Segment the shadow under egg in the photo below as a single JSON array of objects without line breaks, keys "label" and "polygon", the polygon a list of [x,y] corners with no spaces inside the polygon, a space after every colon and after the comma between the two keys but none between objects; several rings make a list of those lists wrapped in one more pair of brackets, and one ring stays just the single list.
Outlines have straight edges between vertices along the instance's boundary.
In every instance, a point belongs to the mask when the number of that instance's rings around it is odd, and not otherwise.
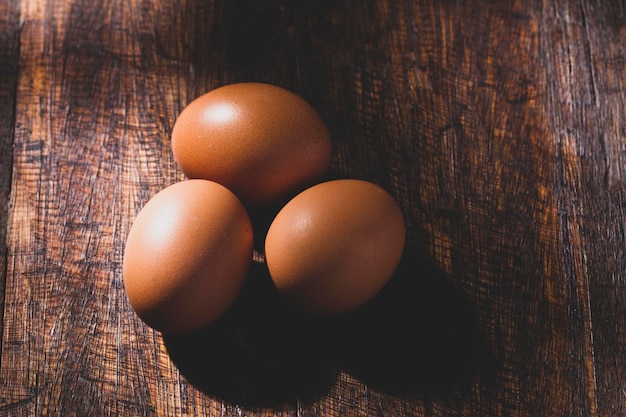
[{"label": "shadow under egg", "polygon": [[334,320],[331,338],[335,340],[337,348],[335,355],[338,365],[374,389],[393,394],[408,395],[440,392],[471,381],[481,361],[482,351],[475,315],[461,292],[436,270],[414,256],[405,256],[393,277],[384,289],[372,300],[361,308]]},{"label": "shadow under egg", "polygon": [[272,406],[315,402],[332,390],[341,371],[348,372],[370,388],[394,395],[419,398],[428,393],[441,392],[470,381],[480,363],[480,344],[474,314],[461,292],[435,270],[426,266],[414,257],[406,256],[387,285],[375,298],[355,311],[334,317],[317,317],[301,312],[286,302],[275,289],[264,262],[255,262],[242,293],[228,312],[214,324],[192,334],[163,336],[167,350],[173,362],[189,382],[209,395],[244,406]]},{"label": "shadow under egg", "polygon": [[215,323],[197,332],[181,335],[163,335],[164,343],[173,362],[189,382],[209,395],[237,404],[253,406],[269,406],[289,403],[313,401],[323,396],[334,384],[337,378],[337,371],[329,364],[327,342],[317,319],[305,316],[283,302],[275,290],[262,264],[253,264],[250,276],[240,296],[230,310]]}]

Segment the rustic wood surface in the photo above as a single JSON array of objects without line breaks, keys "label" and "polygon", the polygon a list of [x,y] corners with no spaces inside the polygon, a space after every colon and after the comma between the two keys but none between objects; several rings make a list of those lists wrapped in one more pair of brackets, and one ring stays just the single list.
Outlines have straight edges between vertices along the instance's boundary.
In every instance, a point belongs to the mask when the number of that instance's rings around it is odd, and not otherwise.
[{"label": "rustic wood surface", "polygon": [[[0,2],[0,267],[0,353],[0,416],[150,416],[163,415],[330,416],[624,416],[626,408],[626,1],[394,1],[90,0],[4,0]],[[217,86],[238,81],[261,81],[281,85],[302,95],[320,111],[332,132],[335,152],[330,176],[368,179],[383,186],[397,198],[407,217],[408,237],[406,258],[385,291],[363,309],[345,317],[323,320],[302,316],[283,305],[270,288],[263,265],[256,265],[242,296],[223,321],[197,335],[163,338],[136,319],[125,297],[121,279],[122,247],[135,215],[154,193],[183,177],[170,152],[170,132],[179,112],[195,97]]]}]

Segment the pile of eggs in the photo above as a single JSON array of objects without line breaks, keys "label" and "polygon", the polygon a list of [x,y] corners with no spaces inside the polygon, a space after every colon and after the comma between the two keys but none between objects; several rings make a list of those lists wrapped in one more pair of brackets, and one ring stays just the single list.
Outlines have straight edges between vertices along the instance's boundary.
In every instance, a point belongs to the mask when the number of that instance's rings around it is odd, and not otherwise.
[{"label": "pile of eggs", "polygon": [[405,241],[405,224],[399,205],[387,192],[375,184],[361,180],[343,179],[320,182],[331,161],[332,148],[329,131],[321,117],[312,106],[299,96],[280,87],[258,83],[241,83],[223,86],[201,96],[189,104],[177,119],[172,132],[172,149],[175,160],[188,179],[174,184],[157,193],[140,211],[128,235],[123,260],[124,287],[132,308],[148,326],[165,333],[186,333],[208,326],[224,314],[238,296],[247,277],[254,250],[253,226],[249,212],[279,206],[264,239],[265,262],[276,289],[296,307],[313,314],[329,316],[354,310],[374,297],[392,276],[401,258]]}]

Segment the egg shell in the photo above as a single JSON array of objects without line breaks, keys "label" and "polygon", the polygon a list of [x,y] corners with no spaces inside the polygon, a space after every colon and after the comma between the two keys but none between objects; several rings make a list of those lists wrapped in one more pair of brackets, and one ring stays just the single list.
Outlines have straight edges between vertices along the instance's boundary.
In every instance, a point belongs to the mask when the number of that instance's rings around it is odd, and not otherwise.
[{"label": "egg shell", "polygon": [[401,210],[393,197],[380,187],[370,182],[349,179],[330,181],[316,185],[298,194],[281,209],[269,228],[265,242],[265,257],[268,269],[276,288],[296,305],[309,312],[322,315],[332,315],[350,311],[369,301],[382,289],[393,274],[402,256],[405,240],[405,224]]},{"label": "egg shell", "polygon": [[301,97],[283,88],[263,83],[238,83],[217,88],[195,99],[182,112],[177,119],[172,132],[172,149],[176,161],[187,177],[208,179],[224,185],[232,191],[248,206],[265,206],[285,201],[323,176],[330,163],[332,148],[328,129],[318,112]]},{"label": "egg shell", "polygon": [[128,235],[123,260],[123,277],[126,294],[134,310],[145,323],[157,330],[168,333],[184,333],[199,329],[212,323],[225,312],[240,292],[251,262],[253,236],[250,220],[244,207],[233,193],[221,185],[210,181],[197,179],[179,182],[164,189],[153,197],[139,213]]}]

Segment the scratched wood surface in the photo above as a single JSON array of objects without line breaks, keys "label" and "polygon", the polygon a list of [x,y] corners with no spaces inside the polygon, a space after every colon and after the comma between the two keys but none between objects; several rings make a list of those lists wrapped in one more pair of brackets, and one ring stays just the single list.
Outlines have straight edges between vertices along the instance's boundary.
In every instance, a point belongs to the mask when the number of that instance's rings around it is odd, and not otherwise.
[{"label": "scratched wood surface", "polygon": [[[626,1],[384,1],[102,0],[5,0],[0,3],[0,202],[0,416],[154,416],[158,415],[337,416],[626,416]],[[407,218],[407,255],[387,288],[365,308],[344,317],[322,320],[304,316],[284,306],[272,290],[263,264],[255,265],[241,297],[221,322],[195,335],[163,338],[136,319],[123,293],[121,266],[125,237],[138,211],[159,189],[184,178],[170,154],[170,132],[179,112],[195,97],[217,86],[238,81],[261,81],[280,85],[301,94],[322,113],[334,137],[334,156],[330,176],[362,178],[381,184],[397,198]]]}]

